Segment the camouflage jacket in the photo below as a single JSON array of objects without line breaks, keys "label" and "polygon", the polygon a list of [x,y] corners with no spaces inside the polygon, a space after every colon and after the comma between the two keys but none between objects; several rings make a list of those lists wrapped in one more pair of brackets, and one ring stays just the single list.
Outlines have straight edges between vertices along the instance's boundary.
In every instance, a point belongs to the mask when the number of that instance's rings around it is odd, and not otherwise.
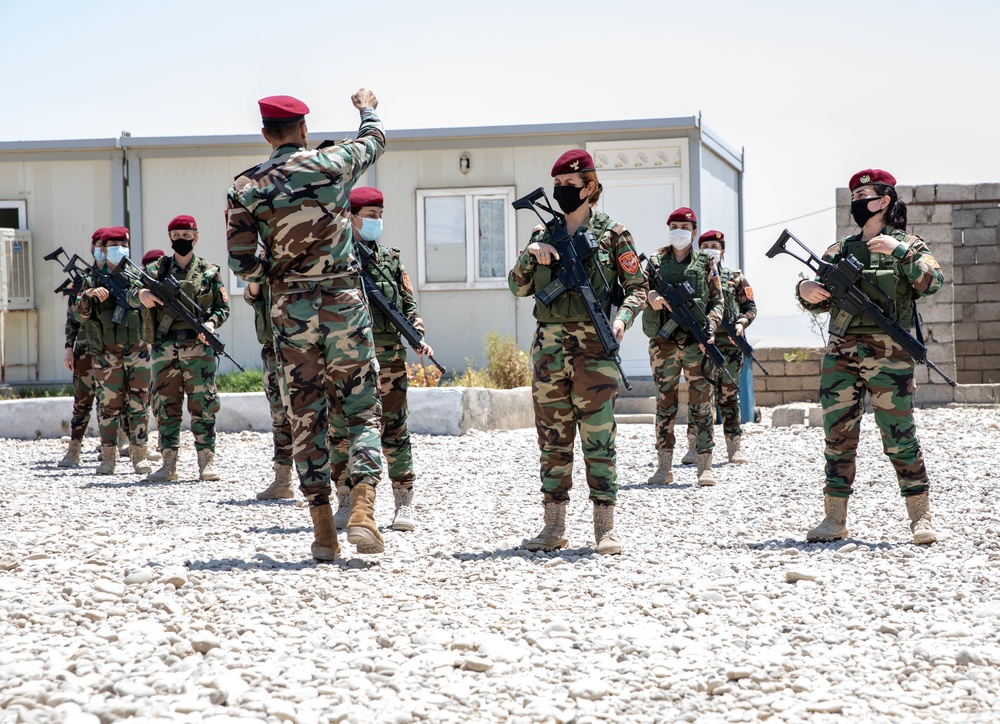
[{"label": "camouflage jacket", "polygon": [[[694,296],[705,306],[705,313],[713,332],[718,329],[724,314],[723,291],[722,284],[715,261],[710,255],[692,248],[686,257],[678,262],[671,247],[663,247],[653,254],[650,260],[656,272],[666,282],[675,284],[687,281],[694,290]],[[658,332],[669,320],[669,314],[666,309],[656,310],[649,306],[643,312],[643,331],[649,338],[656,338]],[[670,339],[684,342],[691,336],[683,329],[677,329]]]},{"label": "camouflage jacket", "polygon": [[[887,226],[881,232],[901,242],[892,255],[871,254],[859,234],[849,236],[830,246],[821,257],[824,261],[835,264],[846,254],[854,255],[863,266],[865,278],[895,302],[898,322],[907,328],[912,321],[915,298],[932,295],[941,289],[944,279],[940,266],[921,237]],[[855,317],[840,309],[829,299],[817,304],[812,304],[803,299],[799,293],[801,282],[796,287],[796,296],[804,309],[814,313],[831,312],[830,333],[841,337],[846,333],[880,333],[880,329],[864,315]]]},{"label": "camouflage jacket", "polygon": [[[182,269],[177,263],[173,254],[155,260],[146,267],[146,272],[155,279],[163,280],[172,275],[179,282],[183,292],[194,301],[197,308],[188,310],[205,322],[212,322],[216,330],[230,317],[229,296],[222,281],[220,268],[194,254],[186,267]],[[143,338],[149,343],[168,337],[169,333],[191,330],[190,326],[182,320],[167,317],[160,306],[148,309],[143,309]],[[129,291],[128,300],[133,306],[141,307],[138,297],[140,289]]]},{"label": "camouflage jacket", "polygon": [[[357,180],[384,152],[386,141],[380,120],[372,108],[363,108],[358,138],[321,149],[307,150],[295,144],[287,144],[275,149],[268,160],[238,175],[228,193],[227,224],[227,244],[230,268],[240,277],[249,281],[271,284],[274,292],[276,282],[310,282],[358,274],[360,267],[352,246],[349,193]],[[262,242],[263,254],[258,253]]]},{"label": "camouflage jacket", "polygon": [[64,330],[65,338],[65,348],[73,350],[74,355],[79,356],[87,354],[88,350],[86,335],[83,331],[81,322],[77,319],[74,310],[77,301],[77,297],[72,295],[67,298],[67,312]]},{"label": "camouflage jacket", "polygon": [[[409,276],[400,260],[400,253],[398,249],[381,245],[376,243],[371,263],[363,266],[374,283],[392,304],[396,306],[423,337],[424,325],[418,310]],[[400,333],[382,313],[370,304],[372,319],[372,329],[374,344],[379,347],[396,347],[402,345]]]},{"label": "camouflage jacket", "polygon": [[[719,266],[720,278],[723,292],[724,308],[724,315],[727,321],[732,324],[741,324],[745,330],[756,318],[757,312],[753,291],[744,274],[739,270],[732,270]],[[723,329],[719,327],[718,335],[722,337],[729,337]]]},{"label": "camouflage jacket", "polygon": [[[622,321],[628,330],[646,304],[647,288],[646,280],[641,271],[632,236],[625,227],[612,221],[603,213],[594,211],[586,224],[579,229],[578,233],[596,229],[601,233],[597,239],[598,251],[586,263],[593,284],[596,277],[599,283],[594,285],[598,297],[606,297],[605,312],[610,306],[611,290],[602,289],[605,274],[613,274],[614,283],[624,289],[624,298],[618,306],[616,319]],[[536,259],[525,248],[519,254],[508,276],[508,287],[515,296],[526,297],[540,291],[544,284],[536,288],[536,273],[539,267]],[[549,235],[545,225],[538,225],[533,231],[529,244],[537,242],[548,243]],[[542,316],[541,303],[536,300],[534,313],[537,318]],[[571,315],[579,320],[569,319],[565,321],[583,321],[587,316]],[[565,292],[564,295],[579,296],[574,292]],[[594,265],[595,258],[600,266],[599,270]]]},{"label": "camouflage jacket", "polygon": [[[91,273],[85,279],[82,291],[76,299],[74,315],[86,338],[87,351],[92,354],[99,354],[112,345],[134,346],[141,341],[141,319],[140,312],[134,308],[126,310],[118,323],[113,321],[118,304],[111,294],[103,301],[87,296],[84,292],[102,286],[97,273]],[[109,273],[109,269],[106,264],[101,267],[101,273]],[[138,291],[137,287],[128,292],[128,296]]]}]

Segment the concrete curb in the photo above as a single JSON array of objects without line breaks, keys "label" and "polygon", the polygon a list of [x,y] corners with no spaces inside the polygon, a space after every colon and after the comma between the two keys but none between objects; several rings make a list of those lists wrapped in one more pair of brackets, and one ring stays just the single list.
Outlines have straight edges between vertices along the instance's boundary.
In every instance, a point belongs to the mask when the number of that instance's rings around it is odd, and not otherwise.
[{"label": "concrete curb", "polygon": [[[530,387],[508,390],[456,388],[409,388],[409,431],[420,434],[460,435],[471,429],[486,430],[501,430],[534,427],[534,421]],[[69,434],[69,421],[72,411],[72,397],[0,400],[0,438],[15,439],[59,438]],[[223,432],[238,432],[246,430],[269,431],[271,426],[270,410],[263,392],[251,393],[221,393],[221,411],[217,417],[217,430]],[[96,418],[92,415],[88,435],[96,435]],[[190,429],[189,415],[185,411],[183,429]]]}]

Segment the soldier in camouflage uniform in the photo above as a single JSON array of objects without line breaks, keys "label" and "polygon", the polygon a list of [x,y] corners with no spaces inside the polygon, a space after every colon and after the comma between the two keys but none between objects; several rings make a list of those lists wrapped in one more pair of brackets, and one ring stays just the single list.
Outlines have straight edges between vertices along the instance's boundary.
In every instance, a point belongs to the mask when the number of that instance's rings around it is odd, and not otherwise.
[{"label": "soldier in camouflage uniform", "polygon": [[271,484],[264,490],[256,494],[256,500],[289,499],[294,498],[292,479],[292,437],[286,402],[281,394],[280,375],[278,368],[271,322],[271,295],[267,284],[249,282],[244,291],[244,299],[253,308],[258,341],[262,345],[261,354],[265,395],[268,401],[271,414],[274,452],[272,458],[272,466],[275,476]]},{"label": "soldier in camouflage uniform", "polygon": [[[89,350],[94,356],[94,374],[97,385],[101,446],[101,462],[95,472],[108,476],[114,473],[119,452],[117,446],[119,416],[126,410],[130,421],[130,456],[134,471],[140,474],[150,473],[151,469],[146,459],[148,427],[150,371],[148,349],[141,339],[141,314],[133,308],[122,312],[108,290],[94,274],[86,282],[76,306],[77,319],[83,324]],[[102,238],[106,252],[106,260],[101,270],[109,274],[129,253],[129,231],[124,227],[112,227],[104,231]]]},{"label": "soldier in camouflage uniform", "polygon": [[[372,317],[372,330],[379,366],[380,395],[382,403],[381,440],[393,492],[395,508],[392,529],[400,531],[412,531],[415,526],[412,505],[414,474],[408,427],[406,353],[400,333],[378,309],[369,304]],[[357,187],[350,194],[353,232],[356,244],[364,244],[371,249],[371,260],[363,268],[389,301],[397,307],[422,336],[424,329],[408,275],[400,259],[400,250],[377,243],[381,234],[384,199],[380,190],[369,187]],[[339,505],[335,520],[338,528],[347,525],[347,471],[348,457],[347,434],[342,414],[331,414],[331,453],[332,480],[336,483]],[[425,341],[415,352],[424,355],[433,355],[433,350]]]},{"label": "soldier in camouflage uniform", "polygon": [[[725,254],[725,237],[721,231],[710,230],[699,236],[699,249],[712,256],[716,262],[723,290],[724,314],[725,320],[732,324],[738,336],[743,336],[745,330],[755,319],[757,312],[753,291],[741,270],[725,268],[722,264]],[[716,401],[721,412],[728,459],[732,464],[749,464],[748,460],[741,450],[742,430],[738,387],[729,379],[738,380],[745,360],[742,352],[723,327],[719,327],[716,336],[716,344],[726,360],[726,371],[730,377],[723,376],[717,389],[718,393]],[[694,448],[695,431],[690,423],[688,429],[689,447]]]},{"label": "soldier in camouflage uniform", "polygon": [[263,123],[262,133],[274,151],[268,160],[238,175],[227,197],[229,267],[248,282],[269,283],[272,296],[271,318],[279,367],[283,375],[293,439],[293,457],[314,525],[313,558],[333,561],[340,553],[330,500],[332,494],[328,440],[330,411],[339,402],[348,428],[350,458],[351,512],[346,535],[360,553],[382,553],[385,545],[374,519],[375,488],[381,476],[382,462],[379,421],[378,371],[370,317],[361,286],[360,267],[352,245],[349,192],[358,179],[385,151],[385,136],[375,110],[377,100],[372,92],[361,88],[351,100],[362,116],[358,138],[307,151],[306,104],[285,95],[259,100]]},{"label": "soldier in camouflage uniform", "polygon": [[[151,345],[155,408],[163,460],[160,468],[146,478],[149,482],[177,481],[177,465],[185,394],[197,453],[200,481],[216,481],[221,478],[214,468],[216,436],[215,425],[220,403],[215,381],[217,366],[216,354],[209,344],[185,321],[171,317],[162,311],[162,302],[150,291],[143,289],[130,294],[130,299],[148,310],[144,318],[144,337]],[[228,294],[223,283],[219,267],[194,254],[194,249],[199,237],[196,220],[188,215],[180,215],[168,222],[168,234],[174,254],[151,261],[146,271],[149,275],[162,281],[171,275],[178,281],[182,290],[198,307],[189,311],[204,320],[205,326],[215,332],[228,318],[230,314]]]},{"label": "soldier in camouflage uniform", "polygon": [[[547,306],[535,299],[534,314],[538,322],[532,349],[533,377],[532,392],[539,447],[545,524],[538,536],[522,542],[528,550],[553,550],[568,547],[565,519],[572,479],[574,439],[578,427],[593,507],[596,548],[600,554],[621,554],[621,547],[614,530],[614,508],[618,492],[615,449],[616,427],[614,412],[621,377],[614,362],[607,357],[579,294],[568,290]],[[567,233],[589,233],[598,245],[597,252],[584,263],[605,314],[610,314],[613,300],[621,302],[611,328],[619,342],[645,303],[646,287],[630,232],[594,208],[602,192],[591,155],[576,148],[561,155],[553,167],[554,198],[564,213]],[[508,277],[509,289],[518,297],[533,295],[546,287],[553,278],[551,265],[559,258],[544,225],[534,230],[527,248],[520,253]]]},{"label": "soldier in camouflage uniform", "polygon": [[[855,461],[866,391],[874,410],[874,416],[881,433],[884,451],[893,465],[910,520],[914,544],[928,544],[936,540],[929,510],[928,478],[913,419],[914,360],[866,316],[854,316],[837,306],[821,283],[805,279],[797,285],[796,293],[804,308],[813,312],[830,311],[830,337],[822,366],[820,390],[826,440],[825,519],[807,534],[807,541],[827,541],[848,537],[846,522],[848,497],[852,494],[856,468]],[[921,237],[906,233],[906,206],[897,196],[894,177],[882,170],[868,169],[855,174],[848,183],[852,194],[851,214],[862,231],[830,246],[822,258],[832,264],[851,254],[864,266],[863,277],[894,302],[897,321],[905,328],[913,322],[916,297],[934,295],[945,282],[939,266]]]},{"label": "soldier in camouflage uniform", "polygon": [[[58,463],[58,467],[78,467],[81,463],[82,442],[88,426],[95,397],[93,366],[93,359],[87,348],[87,340],[80,321],[76,318],[75,311],[78,292],[83,290],[77,290],[67,297],[67,312],[65,328],[65,344],[64,365],[72,374],[72,383],[74,395],[73,413],[71,420],[71,437],[65,457]],[[99,228],[93,233],[91,243],[91,252],[96,264],[104,264],[105,258],[102,236],[107,228]]]},{"label": "soldier in camouflage uniform", "polygon": [[[677,389],[682,371],[688,385],[689,414],[697,432],[696,437],[698,485],[711,486],[716,483],[712,469],[713,431],[712,381],[705,377],[706,353],[686,329],[679,328],[666,340],[657,333],[669,320],[666,301],[654,290],[650,290],[648,307],[643,312],[642,327],[645,334],[650,337],[649,352],[654,381],[657,387],[656,432],[657,469],[647,481],[651,484],[668,484],[673,482],[672,466],[675,443],[674,426],[678,409]],[[693,239],[697,226],[697,218],[692,208],[682,207],[672,212],[668,219],[668,244],[652,255],[651,262],[661,278],[670,284],[690,283],[697,299],[705,309],[710,329],[710,342],[714,341],[715,330],[721,322],[723,310],[721,281],[713,258],[704,252],[693,249]]]}]

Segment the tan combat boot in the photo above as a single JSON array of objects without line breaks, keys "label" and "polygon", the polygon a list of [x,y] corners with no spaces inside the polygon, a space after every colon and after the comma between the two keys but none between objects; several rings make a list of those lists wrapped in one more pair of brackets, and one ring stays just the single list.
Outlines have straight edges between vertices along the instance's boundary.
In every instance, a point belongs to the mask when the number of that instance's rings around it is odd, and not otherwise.
[{"label": "tan combat boot", "polygon": [[696,461],[697,465],[698,485],[703,486],[712,486],[716,485],[712,465],[713,454],[711,450],[706,452],[698,452]]},{"label": "tan combat boot", "polygon": [[200,473],[199,478],[203,481],[217,481],[221,479],[214,467],[215,451],[209,449],[197,450],[198,465]]},{"label": "tan combat boot", "polygon": [[685,465],[695,464],[697,458],[696,443],[696,435],[688,435],[687,438],[688,444],[688,448],[680,462]]},{"label": "tan combat boot", "polygon": [[294,493],[292,479],[292,465],[282,464],[276,462],[273,465],[275,476],[271,484],[264,490],[256,494],[256,500],[294,499]]},{"label": "tan combat boot", "polygon": [[356,546],[357,552],[361,554],[375,554],[384,552],[384,541],[374,520],[374,508],[376,497],[376,490],[374,485],[366,484],[356,484],[351,491],[351,512],[347,527],[347,536],[348,542]]},{"label": "tan combat boot", "polygon": [[110,475],[115,472],[116,464],[118,457],[118,448],[114,445],[101,445],[101,462],[97,467],[95,471],[97,475]]},{"label": "tan combat boot", "polygon": [[807,532],[807,542],[816,542],[829,541],[846,538],[849,534],[846,524],[848,498],[833,497],[829,495],[824,495],[825,518],[819,525]]},{"label": "tan combat boot", "polygon": [[130,453],[130,445],[128,435],[125,430],[125,425],[120,422],[117,437],[117,445],[119,457],[124,458],[129,457]]},{"label": "tan combat boot", "polygon": [[614,531],[614,505],[602,505],[594,503],[593,514],[595,537],[597,544],[597,553],[604,555],[619,555],[623,551]]},{"label": "tan combat boot", "polygon": [[321,505],[309,506],[314,528],[314,541],[311,546],[311,556],[318,561],[334,561],[340,553],[336,530],[330,505],[328,503]]},{"label": "tan combat boot", "polygon": [[927,492],[905,498],[906,506],[910,521],[910,526],[914,544],[929,544],[937,541],[937,536],[932,526],[929,508],[929,497]]},{"label": "tan combat boot", "polygon": [[672,465],[673,453],[673,449],[657,449],[658,466],[657,469],[647,480],[647,484],[669,484],[673,482]]},{"label": "tan combat boot", "polygon": [[149,482],[155,482],[178,481],[178,476],[176,470],[178,450],[167,448],[162,450],[163,462],[161,467],[156,471],[148,475],[145,480]]},{"label": "tan combat boot", "polygon": [[395,507],[395,511],[391,529],[398,531],[410,531],[414,530],[415,526],[414,516],[412,506],[413,492],[412,488],[393,488],[393,492]]},{"label": "tan combat boot", "polygon": [[152,467],[149,463],[147,457],[147,446],[130,445],[129,450],[129,455],[133,468],[134,472],[138,474],[147,475],[152,472]]},{"label": "tan combat boot", "polygon": [[741,441],[741,436],[725,436],[728,460],[730,463],[739,465],[748,464],[750,460],[740,451]]},{"label": "tan combat boot", "polygon": [[565,536],[566,522],[566,517],[568,502],[544,502],[544,525],[537,537],[522,540],[522,546],[529,551],[550,551],[568,548],[568,541]]},{"label": "tan combat boot", "polygon": [[347,527],[351,512],[351,504],[350,499],[351,493],[351,489],[345,486],[337,488],[338,507],[334,517],[335,524],[338,529],[343,529]]},{"label": "tan combat boot", "polygon": [[59,468],[77,467],[81,465],[81,459],[82,441],[70,439],[67,451],[63,459],[58,464]]}]

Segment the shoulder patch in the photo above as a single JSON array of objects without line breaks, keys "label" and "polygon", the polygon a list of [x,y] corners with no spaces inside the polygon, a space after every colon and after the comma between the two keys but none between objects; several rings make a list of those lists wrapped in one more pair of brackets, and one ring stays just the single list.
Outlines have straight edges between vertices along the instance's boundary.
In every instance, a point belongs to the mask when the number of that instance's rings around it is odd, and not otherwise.
[{"label": "shoulder patch", "polygon": [[618,260],[619,264],[626,273],[631,274],[637,274],[639,267],[639,262],[636,253],[633,251],[629,251],[619,256]]},{"label": "shoulder patch", "polygon": [[223,301],[228,304],[229,300],[229,296],[225,286],[221,284],[220,291]]},{"label": "shoulder patch", "polygon": [[402,280],[403,284],[409,293],[413,294],[413,288],[409,276],[408,272],[403,272],[402,276]]},{"label": "shoulder patch", "polygon": [[744,286],[744,290],[746,297],[749,301],[754,301],[754,294],[751,286],[748,284]]},{"label": "shoulder patch", "polygon": [[932,268],[937,269],[941,269],[939,264],[933,255],[928,253],[923,255],[926,261]]}]

